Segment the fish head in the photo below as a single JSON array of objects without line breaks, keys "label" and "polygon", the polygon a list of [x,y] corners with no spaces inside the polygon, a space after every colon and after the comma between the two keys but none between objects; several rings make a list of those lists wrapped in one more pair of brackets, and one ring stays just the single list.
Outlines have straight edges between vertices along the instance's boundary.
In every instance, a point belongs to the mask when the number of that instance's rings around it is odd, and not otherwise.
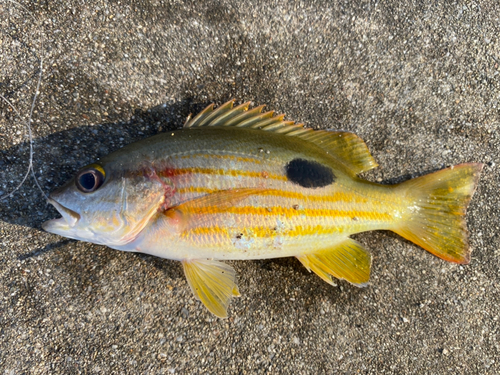
[{"label": "fish head", "polygon": [[50,194],[48,201],[58,210],[62,217],[45,222],[42,227],[46,231],[66,237],[118,248],[132,242],[164,204],[169,186],[153,172],[149,168],[126,169],[124,162],[101,162],[88,165],[80,170],[73,179],[69,181],[63,186]]}]

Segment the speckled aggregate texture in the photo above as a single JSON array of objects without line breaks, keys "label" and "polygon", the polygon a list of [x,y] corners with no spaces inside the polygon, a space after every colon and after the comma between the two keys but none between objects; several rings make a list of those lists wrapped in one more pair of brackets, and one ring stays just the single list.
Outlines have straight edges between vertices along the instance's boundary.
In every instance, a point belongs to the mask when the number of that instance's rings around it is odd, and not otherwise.
[{"label": "speckled aggregate texture", "polygon": [[[0,374],[252,374],[256,373],[319,374],[496,374],[500,372],[499,322],[500,284],[499,220],[500,142],[500,2],[496,1],[280,1],[94,1],[60,0],[22,3],[26,9],[6,0],[0,0],[0,91],[26,119],[35,89],[40,56],[44,56],[42,85],[33,116],[34,170],[46,194],[68,180],[80,167],[128,143],[182,126],[186,116],[213,102],[220,104],[234,97],[239,103],[250,99],[315,128],[349,130],[364,138],[380,167],[362,176],[370,180],[394,183],[462,162],[484,162],[485,169],[467,215],[473,252],[471,264],[463,266],[446,263],[390,232],[371,232],[354,236],[373,253],[372,281],[362,290],[341,281],[333,288],[305,270],[296,259],[230,262],[237,271],[241,298],[233,300],[226,321],[215,318],[191,294],[179,263],[65,239],[42,231],[41,222],[58,216],[30,179],[10,198],[0,201]],[[0,103],[0,195],[10,192],[21,180],[29,163],[26,127],[5,102]]]}]

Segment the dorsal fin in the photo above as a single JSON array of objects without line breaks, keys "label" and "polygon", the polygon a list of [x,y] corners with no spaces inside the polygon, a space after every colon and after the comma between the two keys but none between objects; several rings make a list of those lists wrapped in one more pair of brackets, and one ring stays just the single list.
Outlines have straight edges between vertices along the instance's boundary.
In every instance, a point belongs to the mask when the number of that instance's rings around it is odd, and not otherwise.
[{"label": "dorsal fin", "polygon": [[274,116],[274,111],[261,113],[264,106],[259,106],[249,110],[250,101],[233,108],[234,99],[214,110],[213,103],[192,119],[188,117],[183,128],[211,126],[223,126],[246,127],[283,134],[289,136],[295,136],[315,144],[337,159],[355,174],[375,168],[377,164],[371,155],[364,141],[354,134],[349,132],[336,131],[314,130],[310,128],[304,128],[302,124],[296,124],[292,121],[284,121],[284,115]]}]

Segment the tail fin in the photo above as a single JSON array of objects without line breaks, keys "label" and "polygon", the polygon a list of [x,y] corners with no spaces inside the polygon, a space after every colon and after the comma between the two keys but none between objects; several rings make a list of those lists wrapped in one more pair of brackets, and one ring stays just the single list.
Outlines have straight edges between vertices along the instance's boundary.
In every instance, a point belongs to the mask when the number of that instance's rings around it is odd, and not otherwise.
[{"label": "tail fin", "polygon": [[400,223],[398,227],[393,229],[396,233],[420,246],[435,255],[447,261],[464,264],[470,263],[470,252],[465,217],[467,207],[476,188],[483,165],[478,163],[469,163],[455,166],[402,183],[396,188],[403,190],[410,203],[406,211],[406,216]]}]

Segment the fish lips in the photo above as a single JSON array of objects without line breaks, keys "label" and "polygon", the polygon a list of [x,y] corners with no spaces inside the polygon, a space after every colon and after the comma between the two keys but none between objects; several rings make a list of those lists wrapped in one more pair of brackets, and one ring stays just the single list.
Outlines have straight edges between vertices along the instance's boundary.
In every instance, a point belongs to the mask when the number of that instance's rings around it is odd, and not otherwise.
[{"label": "fish lips", "polygon": [[49,220],[42,224],[42,228],[46,231],[52,233],[67,236],[68,232],[72,230],[77,224],[81,217],[78,213],[70,209],[65,207],[53,199],[49,198],[48,203],[52,204],[62,216],[61,218],[57,219]]}]

